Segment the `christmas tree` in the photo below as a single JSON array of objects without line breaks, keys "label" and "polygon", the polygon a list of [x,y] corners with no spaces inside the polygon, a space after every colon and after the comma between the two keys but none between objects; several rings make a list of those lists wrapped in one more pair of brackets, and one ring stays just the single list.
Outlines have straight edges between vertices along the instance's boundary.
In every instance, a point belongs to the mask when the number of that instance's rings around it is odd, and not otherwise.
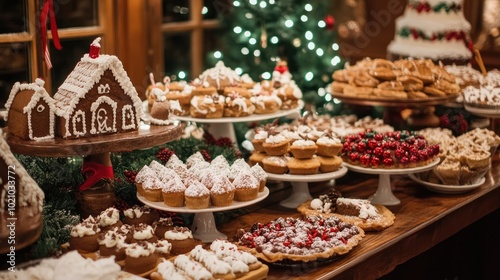
[{"label": "christmas tree", "polygon": [[336,33],[334,29],[334,17],[328,14],[328,1],[303,0],[293,1],[255,0],[238,0],[233,2],[233,6],[229,13],[225,14],[222,22],[226,31],[223,40],[222,48],[208,55],[207,60],[209,67],[213,66],[217,61],[222,60],[228,66],[234,69],[239,73],[248,73],[255,81],[269,80],[278,61],[287,60],[289,70],[297,84],[304,93],[304,99],[307,103],[320,104],[331,101],[331,95],[325,92],[324,87],[330,82],[333,71],[343,67],[343,62],[338,54],[339,46],[336,42]]}]

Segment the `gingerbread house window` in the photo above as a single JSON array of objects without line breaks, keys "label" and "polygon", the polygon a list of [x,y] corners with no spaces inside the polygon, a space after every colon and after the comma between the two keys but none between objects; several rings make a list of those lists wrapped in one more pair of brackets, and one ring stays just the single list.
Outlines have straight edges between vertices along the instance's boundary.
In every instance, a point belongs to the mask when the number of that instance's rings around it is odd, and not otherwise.
[{"label": "gingerbread house window", "polygon": [[135,121],[135,116],[134,111],[132,105],[124,105],[122,109],[122,129],[125,130],[134,129],[136,128]]},{"label": "gingerbread house window", "polygon": [[115,132],[117,131],[116,126],[116,119],[117,103],[109,97],[105,96],[101,96],[91,105],[92,121],[92,127],[90,133],[93,134],[97,134]]},{"label": "gingerbread house window", "polygon": [[83,110],[80,110],[76,111],[72,118],[73,131],[73,135],[76,136],[84,136],[86,133],[86,123],[85,112],[81,111]]}]

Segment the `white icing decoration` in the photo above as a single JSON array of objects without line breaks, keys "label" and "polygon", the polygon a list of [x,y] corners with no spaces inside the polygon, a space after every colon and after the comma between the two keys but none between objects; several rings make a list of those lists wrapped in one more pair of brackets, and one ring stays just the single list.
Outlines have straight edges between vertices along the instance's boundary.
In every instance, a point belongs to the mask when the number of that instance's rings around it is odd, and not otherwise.
[{"label": "white icing decoration", "polygon": [[136,127],[136,123],[134,122],[135,116],[134,117],[135,111],[134,113],[132,105],[128,104],[122,107],[122,129],[124,130],[128,130],[135,129]]},{"label": "white icing decoration", "polygon": [[[77,137],[82,136],[83,136],[87,133],[86,128],[87,130],[85,113],[81,110],[77,110],[79,111],[76,111],[72,118],[73,131],[73,135]],[[78,130],[79,123],[81,125],[82,129],[83,130]]]},{"label": "white icing decoration", "polygon": [[[91,128],[90,133],[95,134],[111,132],[116,132],[116,118],[117,104],[114,100],[107,96],[101,96],[91,105],[92,119],[91,124]],[[105,103],[111,106],[113,111],[112,110],[113,117],[112,122],[113,126],[108,128],[107,121],[110,116],[108,116],[108,112],[101,106],[104,102]],[[97,128],[95,127],[97,122]]]},{"label": "white icing decoration", "polygon": [[187,275],[195,280],[204,280],[213,279],[213,277],[211,273],[201,264],[192,260],[187,256],[183,254],[182,254],[178,256],[177,256],[174,261],[174,265],[184,271]]},{"label": "white icing decoration", "polygon": [[98,94],[106,94],[110,93],[110,88],[109,84],[100,84],[97,89],[98,89]]}]

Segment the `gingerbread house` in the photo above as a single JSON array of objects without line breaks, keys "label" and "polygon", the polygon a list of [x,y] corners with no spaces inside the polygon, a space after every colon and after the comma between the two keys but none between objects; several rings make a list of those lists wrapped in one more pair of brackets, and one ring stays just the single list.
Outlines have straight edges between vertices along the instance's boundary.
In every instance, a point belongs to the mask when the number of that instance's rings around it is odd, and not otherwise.
[{"label": "gingerbread house", "polygon": [[99,55],[100,43],[98,37],[91,45],[90,53],[84,55],[70,74],[53,96],[55,102],[57,119],[56,134],[65,139],[86,137],[137,130],[142,113],[142,103],[121,62],[115,55]]},{"label": "gingerbread house", "polygon": [[10,133],[26,140],[41,140],[54,138],[54,114],[55,108],[54,101],[47,92],[44,87],[44,81],[40,79],[36,79],[35,83],[15,83],[12,89],[8,99],[5,105],[7,110],[7,123]]},{"label": "gingerbread house", "polygon": [[[0,130],[0,170],[3,170],[0,174],[0,223],[2,226],[0,228],[0,253],[2,254],[12,251],[11,246],[5,244],[10,244],[17,250],[21,249],[35,242],[40,236],[42,229],[42,212],[44,196],[43,192],[15,157],[12,153],[9,146],[5,140],[1,128]],[[15,246],[12,240],[15,239]]]}]

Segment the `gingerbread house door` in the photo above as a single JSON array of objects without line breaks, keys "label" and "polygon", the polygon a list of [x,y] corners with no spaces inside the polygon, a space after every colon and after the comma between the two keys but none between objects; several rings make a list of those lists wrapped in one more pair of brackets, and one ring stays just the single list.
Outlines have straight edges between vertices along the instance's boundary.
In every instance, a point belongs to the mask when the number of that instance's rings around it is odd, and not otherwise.
[{"label": "gingerbread house door", "polygon": [[35,105],[34,107],[29,110],[28,115],[28,121],[29,137],[34,140],[38,139],[51,138],[54,136],[53,115],[54,114],[49,105],[49,104],[42,99],[40,99]]},{"label": "gingerbread house door", "polygon": [[113,100],[107,96],[100,96],[91,106],[91,115],[92,113],[91,129],[90,131],[92,135],[101,134],[112,133],[117,131],[116,126],[117,102]]}]

